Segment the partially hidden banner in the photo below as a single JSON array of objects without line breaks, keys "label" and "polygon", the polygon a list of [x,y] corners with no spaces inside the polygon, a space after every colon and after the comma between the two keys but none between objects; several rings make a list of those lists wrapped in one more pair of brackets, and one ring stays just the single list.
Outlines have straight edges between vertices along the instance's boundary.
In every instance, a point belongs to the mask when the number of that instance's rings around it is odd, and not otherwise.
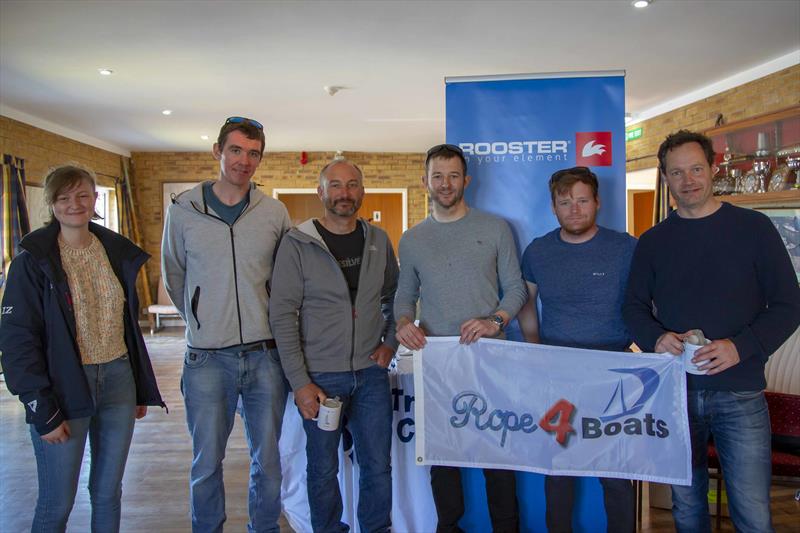
[{"label": "partially hidden banner", "polygon": [[555,228],[558,222],[552,213],[548,183],[550,175],[558,170],[574,166],[588,166],[598,175],[602,205],[598,217],[599,225],[625,232],[626,218],[624,115],[624,72],[618,71],[597,73],[566,73],[472,78],[446,77],[446,142],[458,145],[464,150],[472,180],[465,194],[468,204],[506,219],[512,226],[520,251],[533,239]]},{"label": "partially hidden banner", "polygon": [[469,345],[459,344],[458,337],[428,338],[426,346],[414,359],[416,450],[418,464],[510,469],[548,474],[621,478],[682,485],[691,483],[691,459],[684,370],[679,358],[655,354],[636,354],[577,349],[488,339]]}]

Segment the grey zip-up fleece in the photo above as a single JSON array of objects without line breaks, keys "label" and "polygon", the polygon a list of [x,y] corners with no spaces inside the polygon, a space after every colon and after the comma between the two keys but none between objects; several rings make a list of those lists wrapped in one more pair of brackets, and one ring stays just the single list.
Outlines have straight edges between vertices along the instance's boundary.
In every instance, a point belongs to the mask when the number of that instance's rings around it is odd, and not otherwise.
[{"label": "grey zip-up fleece", "polygon": [[166,213],[162,243],[162,276],[167,292],[186,323],[186,340],[190,347],[201,349],[217,349],[273,339],[268,320],[269,293],[268,288],[276,249],[283,235],[291,226],[287,210],[281,202],[268,197],[251,184],[248,203],[233,225],[228,225],[206,204],[200,184],[174,198]]},{"label": "grey zip-up fleece", "polygon": [[366,234],[355,303],[352,305],[347,283],[338,263],[327,247],[310,219],[288,232],[282,242],[275,261],[271,299],[270,322],[285,373],[294,391],[310,383],[309,372],[333,372],[361,370],[376,364],[369,357],[382,343],[396,350],[395,323],[392,310],[399,269],[390,240],[383,230],[364,221],[358,221]]}]

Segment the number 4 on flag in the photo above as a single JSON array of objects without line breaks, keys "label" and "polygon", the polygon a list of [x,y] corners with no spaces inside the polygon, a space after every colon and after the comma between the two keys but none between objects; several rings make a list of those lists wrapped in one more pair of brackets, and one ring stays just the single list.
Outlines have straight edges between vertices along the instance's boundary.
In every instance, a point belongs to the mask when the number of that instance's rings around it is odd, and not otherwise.
[{"label": "number 4 on flag", "polygon": [[570,433],[576,433],[570,423],[575,409],[574,405],[564,399],[560,399],[545,413],[539,422],[539,426],[545,431],[549,433],[555,433],[556,440],[561,446],[566,447],[568,438]]}]

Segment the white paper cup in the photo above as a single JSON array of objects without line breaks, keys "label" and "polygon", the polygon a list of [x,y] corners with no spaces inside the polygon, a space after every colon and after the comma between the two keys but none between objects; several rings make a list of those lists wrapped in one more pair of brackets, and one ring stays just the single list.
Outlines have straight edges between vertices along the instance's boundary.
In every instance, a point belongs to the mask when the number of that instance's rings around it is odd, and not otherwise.
[{"label": "white paper cup", "polygon": [[334,398],[327,398],[320,404],[318,416],[312,419],[318,422],[317,423],[318,428],[325,431],[335,431],[339,426],[342,402]]},{"label": "white paper cup", "polygon": [[684,368],[687,373],[698,375],[704,375],[709,371],[702,368],[709,360],[704,361],[699,365],[694,364],[691,360],[698,349],[702,347],[701,345],[692,344],[688,343],[684,343],[684,349],[682,357]]}]

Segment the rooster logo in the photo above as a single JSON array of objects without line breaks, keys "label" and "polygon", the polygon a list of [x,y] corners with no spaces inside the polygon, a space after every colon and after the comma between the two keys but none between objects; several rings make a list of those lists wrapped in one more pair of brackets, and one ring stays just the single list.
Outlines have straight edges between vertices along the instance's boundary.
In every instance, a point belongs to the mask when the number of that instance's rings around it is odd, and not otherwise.
[{"label": "rooster logo", "polygon": [[612,134],[609,130],[605,132],[576,132],[575,146],[580,148],[576,152],[576,166],[588,166],[595,167],[612,165]]},{"label": "rooster logo", "polygon": [[603,155],[606,151],[606,146],[602,144],[595,144],[595,140],[592,140],[583,146],[582,151],[582,157],[590,157],[596,155]]}]

